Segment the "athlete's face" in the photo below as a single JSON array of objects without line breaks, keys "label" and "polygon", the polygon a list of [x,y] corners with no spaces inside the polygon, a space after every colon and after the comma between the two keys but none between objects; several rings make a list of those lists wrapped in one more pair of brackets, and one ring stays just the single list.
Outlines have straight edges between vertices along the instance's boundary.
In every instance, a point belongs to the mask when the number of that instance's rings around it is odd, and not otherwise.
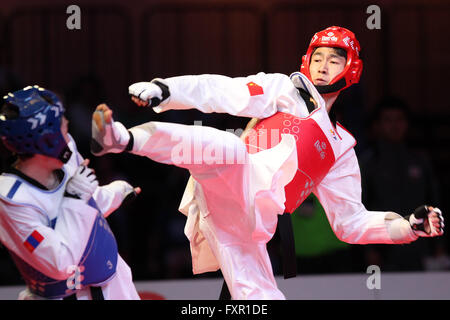
[{"label": "athlete's face", "polygon": [[311,57],[310,66],[310,73],[312,81],[314,85],[327,85],[338,75],[344,70],[346,62],[346,58],[338,55],[333,48],[327,47],[320,47],[316,49]]},{"label": "athlete's face", "polygon": [[66,142],[69,143],[70,141],[68,134],[68,126],[69,122],[67,118],[64,116],[63,115],[61,122],[61,132]]}]

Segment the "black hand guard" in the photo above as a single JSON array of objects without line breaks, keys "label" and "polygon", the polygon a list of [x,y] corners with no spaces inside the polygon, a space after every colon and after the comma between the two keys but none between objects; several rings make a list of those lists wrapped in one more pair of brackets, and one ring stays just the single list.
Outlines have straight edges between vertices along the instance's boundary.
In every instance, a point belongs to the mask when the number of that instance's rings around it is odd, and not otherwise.
[{"label": "black hand guard", "polygon": [[156,79],[155,79],[150,82],[156,85],[161,89],[162,93],[162,99],[161,99],[155,97],[151,99],[150,100],[149,106],[151,107],[155,107],[159,105],[162,101],[166,100],[170,95],[170,92],[168,86]]}]

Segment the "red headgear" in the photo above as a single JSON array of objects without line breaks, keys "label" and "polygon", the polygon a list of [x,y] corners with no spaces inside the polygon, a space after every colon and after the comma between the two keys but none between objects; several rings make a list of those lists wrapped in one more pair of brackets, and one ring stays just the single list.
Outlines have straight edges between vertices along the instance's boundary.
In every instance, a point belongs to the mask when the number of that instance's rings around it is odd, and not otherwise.
[{"label": "red headgear", "polygon": [[347,53],[347,61],[344,70],[331,81],[328,85],[320,86],[315,86],[320,93],[325,93],[338,92],[359,81],[363,66],[362,60],[359,57],[360,49],[360,45],[352,31],[342,27],[332,26],[316,33],[312,39],[306,53],[302,58],[302,63],[300,71],[307,76],[308,79],[312,81],[309,70],[309,66],[311,61],[311,55],[315,48],[320,47],[335,47],[344,49]]}]

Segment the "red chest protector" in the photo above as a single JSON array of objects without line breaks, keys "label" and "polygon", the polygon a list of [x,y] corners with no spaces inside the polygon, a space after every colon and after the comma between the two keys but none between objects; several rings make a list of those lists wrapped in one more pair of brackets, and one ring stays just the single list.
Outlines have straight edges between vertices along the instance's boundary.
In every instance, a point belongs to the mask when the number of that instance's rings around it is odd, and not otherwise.
[{"label": "red chest protector", "polygon": [[312,116],[305,118],[298,117],[285,113],[279,112],[268,118],[261,120],[253,129],[245,139],[248,153],[253,153],[270,148],[278,144],[281,140],[281,134],[289,134],[293,135],[296,141],[298,161],[298,167],[297,172],[293,179],[285,188],[286,197],[285,208],[285,212],[293,213],[296,208],[305,200],[312,191],[313,187],[319,184],[328,172],[335,162],[335,156],[331,145],[321,128]]}]

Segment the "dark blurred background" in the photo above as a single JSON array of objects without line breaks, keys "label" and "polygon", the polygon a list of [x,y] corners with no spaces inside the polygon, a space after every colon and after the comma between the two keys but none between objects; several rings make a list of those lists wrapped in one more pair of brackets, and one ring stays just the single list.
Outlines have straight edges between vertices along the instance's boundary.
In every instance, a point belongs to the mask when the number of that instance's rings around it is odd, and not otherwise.
[{"label": "dark blurred background", "polygon": [[[185,218],[177,209],[189,175],[187,171],[130,155],[109,155],[96,159],[89,153],[90,117],[97,104],[107,102],[116,115],[127,127],[151,120],[192,124],[195,120],[221,129],[244,128],[248,119],[215,114],[205,115],[195,111],[171,111],[157,115],[149,109],[137,108],[129,99],[126,88],[134,82],[187,74],[215,73],[230,76],[245,76],[262,71],[289,74],[300,69],[301,59],[313,34],[331,25],[347,27],[355,33],[361,44],[364,69],[360,83],[352,87],[341,95],[336,105],[341,121],[358,139],[356,150],[361,159],[370,159],[372,150],[376,149],[378,135],[373,115],[380,99],[393,96],[409,107],[408,130],[403,142],[413,151],[407,157],[423,156],[426,169],[415,163],[400,162],[399,167],[406,168],[405,184],[394,188],[403,194],[401,198],[385,190],[395,208],[386,208],[373,197],[368,209],[381,210],[395,209],[402,215],[410,214],[416,204],[412,199],[418,193],[410,192],[411,179],[417,182],[426,174],[432,180],[420,184],[424,201],[437,201],[445,216],[450,209],[449,196],[450,182],[450,104],[448,96],[450,65],[450,3],[446,1],[298,1],[256,0],[130,1],[24,1],[2,0],[0,11],[0,91],[2,95],[30,84],[36,84],[57,92],[65,102],[71,131],[82,154],[90,159],[102,185],[116,179],[125,179],[144,190],[139,198],[127,207],[122,208],[108,218],[118,241],[120,253],[132,269],[136,280],[185,278],[192,277],[189,244],[183,232]],[[420,259],[418,264],[395,265],[389,262],[391,246],[330,245],[332,261],[330,265],[320,260],[327,250],[298,250],[298,255],[307,254],[300,261],[299,272],[364,272],[369,264],[378,264],[394,271],[421,270],[449,270],[447,237],[439,239],[424,239],[424,245],[411,251],[409,245],[399,246]],[[5,248],[0,248],[0,285],[22,283]],[[302,216],[310,232],[316,228],[328,228],[326,219],[311,224],[310,216],[325,217],[313,198],[292,217]],[[66,26],[67,6],[77,4],[81,10],[81,30],[69,30]],[[370,30],[366,25],[368,17],[367,6],[377,4],[381,10],[381,28]],[[275,273],[281,272],[277,234],[269,245]],[[385,166],[375,161],[370,170],[363,172],[364,181],[370,181],[370,175],[382,175]],[[296,239],[306,234],[296,227]],[[387,162],[398,158],[387,154]],[[373,191],[369,188],[363,191],[364,195]],[[343,267],[335,268],[341,259]],[[391,182],[387,178],[378,185]]]}]

